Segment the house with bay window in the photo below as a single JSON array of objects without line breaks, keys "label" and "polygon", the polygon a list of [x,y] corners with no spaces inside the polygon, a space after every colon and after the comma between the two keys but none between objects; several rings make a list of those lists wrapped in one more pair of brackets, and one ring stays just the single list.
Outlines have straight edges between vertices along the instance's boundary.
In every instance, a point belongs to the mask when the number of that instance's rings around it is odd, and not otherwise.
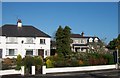
[{"label": "house with bay window", "polygon": [[50,41],[51,37],[49,35],[38,29],[33,26],[29,25],[22,25],[22,21],[20,20],[18,20],[17,23],[17,25],[10,24],[6,24],[1,27],[0,30],[0,58],[16,58],[19,53],[22,57],[28,56],[26,55],[37,56],[42,56],[44,58],[48,56],[50,56]]},{"label": "house with bay window", "polygon": [[92,47],[94,49],[92,46],[89,45],[92,43],[98,43],[102,41],[97,37],[95,36],[84,36],[84,35],[83,31],[81,34],[71,34],[72,43],[71,44],[71,50],[74,52],[85,52],[89,50],[91,46]]}]

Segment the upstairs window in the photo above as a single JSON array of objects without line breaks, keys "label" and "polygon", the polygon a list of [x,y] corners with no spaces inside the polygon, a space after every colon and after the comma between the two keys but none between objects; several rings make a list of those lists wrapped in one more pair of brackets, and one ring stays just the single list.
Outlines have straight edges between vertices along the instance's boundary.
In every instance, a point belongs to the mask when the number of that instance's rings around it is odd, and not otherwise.
[{"label": "upstairs window", "polygon": [[96,38],[95,37],[94,42],[98,42],[98,38]]},{"label": "upstairs window", "polygon": [[45,44],[45,39],[40,39],[40,44]]},{"label": "upstairs window", "polygon": [[78,43],[78,40],[74,40],[74,43]]},{"label": "upstairs window", "polygon": [[81,40],[81,43],[84,43],[84,40]]},{"label": "upstairs window", "polygon": [[91,38],[89,38],[89,42],[93,42],[93,39]]},{"label": "upstairs window", "polygon": [[26,43],[33,43],[33,38],[26,38]]},{"label": "upstairs window", "polygon": [[6,42],[9,43],[17,43],[17,38],[15,37],[8,37]]}]

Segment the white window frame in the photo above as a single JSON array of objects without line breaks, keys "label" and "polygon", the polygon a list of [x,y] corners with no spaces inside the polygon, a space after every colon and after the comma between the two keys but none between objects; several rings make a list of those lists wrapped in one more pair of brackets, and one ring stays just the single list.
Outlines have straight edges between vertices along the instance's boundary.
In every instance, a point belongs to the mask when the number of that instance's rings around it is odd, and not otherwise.
[{"label": "white window frame", "polygon": [[[26,57],[27,55],[33,56],[33,54],[34,50],[32,49],[26,49]],[[32,51],[32,54],[29,53],[28,55],[27,50],[28,51]]]},{"label": "white window frame", "polygon": [[98,42],[98,38],[96,38],[95,37],[94,42]]},{"label": "white window frame", "polygon": [[89,38],[89,42],[93,42],[93,38]]},{"label": "white window frame", "polygon": [[[17,49],[6,49],[6,55],[11,56],[16,56],[17,54]],[[13,54],[10,54],[10,50],[13,50]]]},{"label": "white window frame", "polygon": [[34,39],[32,37],[28,37],[27,39],[26,37],[26,43],[31,43],[29,44],[33,43]]},{"label": "white window frame", "polygon": [[7,37],[6,42],[9,43],[17,43],[17,37]]},{"label": "white window frame", "polygon": [[81,39],[81,44],[84,44],[85,42],[85,40],[83,39]]},{"label": "white window frame", "polygon": [[[46,44],[46,39],[40,39],[40,44]],[[41,42],[41,40],[42,40],[42,41]]]}]

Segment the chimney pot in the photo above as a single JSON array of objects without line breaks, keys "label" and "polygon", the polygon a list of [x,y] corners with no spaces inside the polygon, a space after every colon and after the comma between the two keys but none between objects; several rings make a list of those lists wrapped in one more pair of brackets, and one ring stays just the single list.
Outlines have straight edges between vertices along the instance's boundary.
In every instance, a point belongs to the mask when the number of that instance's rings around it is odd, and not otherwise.
[{"label": "chimney pot", "polygon": [[22,21],[19,19],[18,18],[17,25],[18,27],[22,27]]},{"label": "chimney pot", "polygon": [[82,32],[81,35],[84,36],[84,32]]}]

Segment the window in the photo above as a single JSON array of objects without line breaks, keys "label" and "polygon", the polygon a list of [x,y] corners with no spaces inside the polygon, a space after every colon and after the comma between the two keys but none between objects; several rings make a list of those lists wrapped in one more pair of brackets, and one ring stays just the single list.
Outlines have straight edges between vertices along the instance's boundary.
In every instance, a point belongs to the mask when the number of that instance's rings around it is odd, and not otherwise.
[{"label": "window", "polygon": [[6,42],[9,43],[17,43],[17,38],[15,37],[8,37]]},{"label": "window", "polygon": [[78,40],[75,40],[75,43],[78,43]]},{"label": "window", "polygon": [[93,42],[93,39],[91,38],[89,38],[89,42]]},{"label": "window", "polygon": [[14,56],[17,55],[17,49],[6,49],[6,55],[10,56]]},{"label": "window", "polygon": [[45,39],[40,39],[40,44],[45,44]]},{"label": "window", "polygon": [[98,42],[98,38],[96,38],[95,37],[94,42]]},{"label": "window", "polygon": [[84,40],[81,40],[81,43],[84,43]]},{"label": "window", "polygon": [[46,56],[49,56],[49,50],[46,50],[45,53]]},{"label": "window", "polygon": [[26,43],[33,43],[33,38],[26,38]]},{"label": "window", "polygon": [[45,52],[45,55],[47,55],[47,49]]},{"label": "window", "polygon": [[9,55],[14,55],[15,53],[14,49],[9,49]]},{"label": "window", "polygon": [[26,55],[33,55],[33,50],[31,49],[27,50],[26,51]]}]

